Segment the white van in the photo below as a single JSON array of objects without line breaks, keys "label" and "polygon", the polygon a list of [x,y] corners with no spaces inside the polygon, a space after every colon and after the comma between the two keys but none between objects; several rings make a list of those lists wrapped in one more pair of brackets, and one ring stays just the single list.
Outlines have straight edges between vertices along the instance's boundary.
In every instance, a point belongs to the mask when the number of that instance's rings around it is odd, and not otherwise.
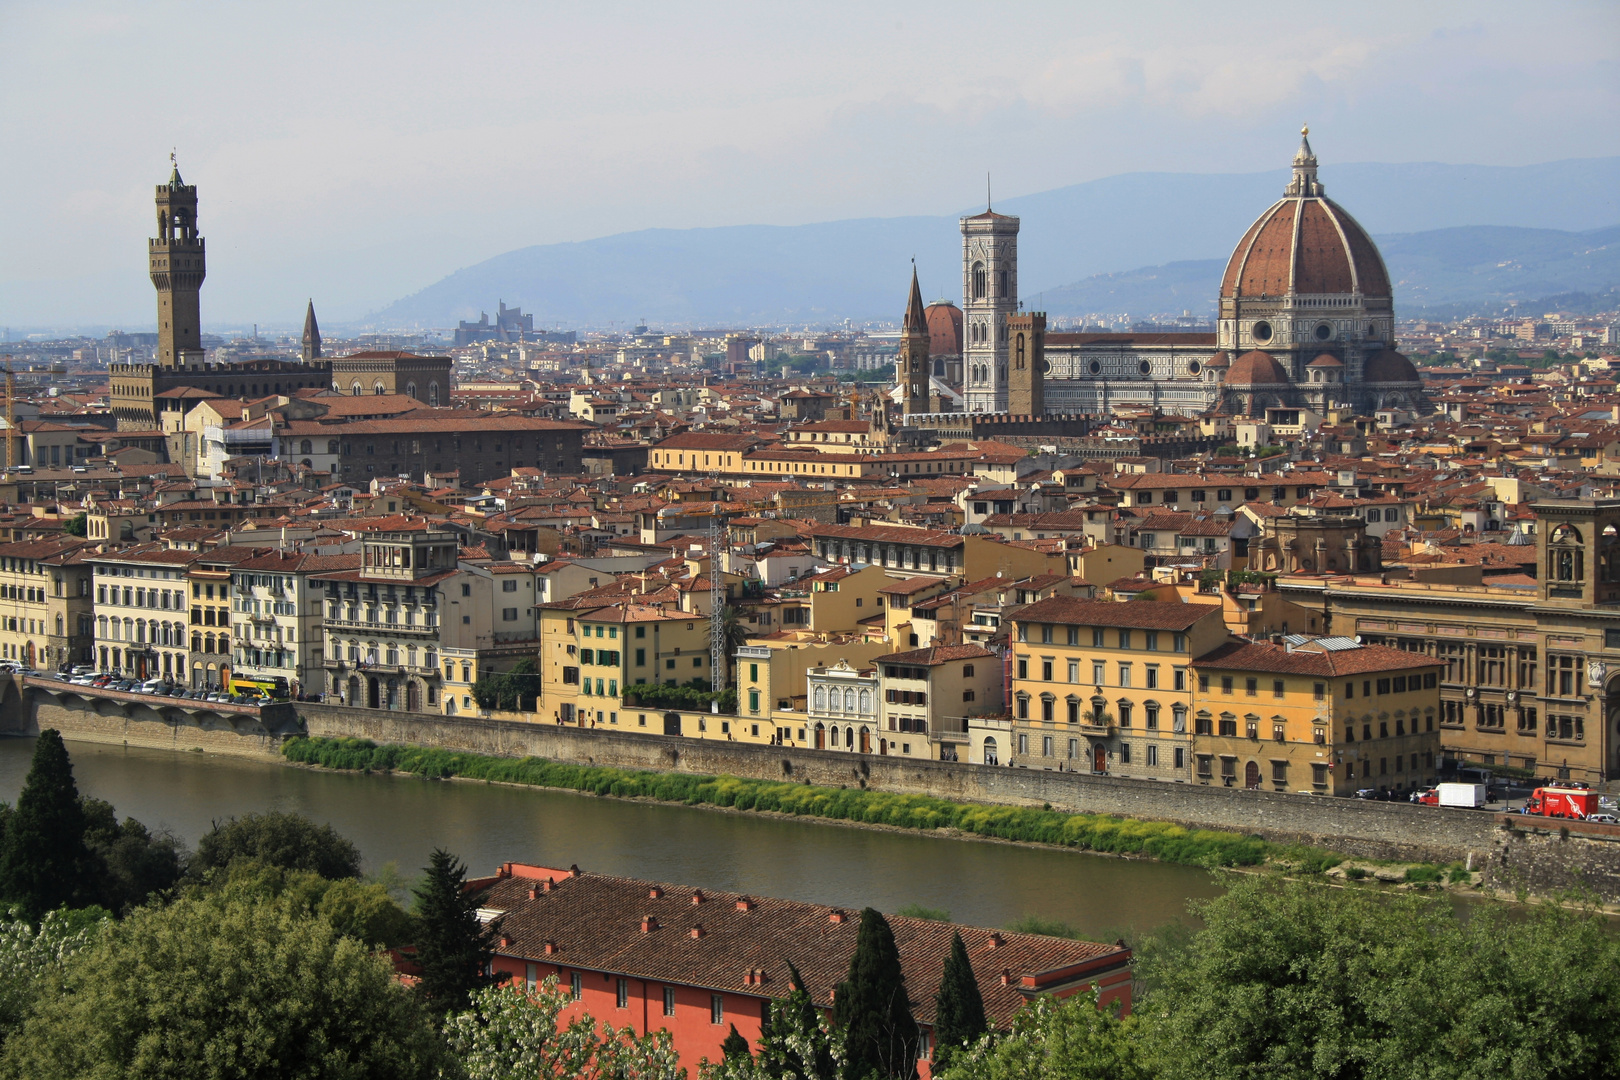
[{"label": "white van", "polygon": [[165,684],[163,679],[152,679],[143,683],[137,688],[137,692],[145,694],[162,694]]}]

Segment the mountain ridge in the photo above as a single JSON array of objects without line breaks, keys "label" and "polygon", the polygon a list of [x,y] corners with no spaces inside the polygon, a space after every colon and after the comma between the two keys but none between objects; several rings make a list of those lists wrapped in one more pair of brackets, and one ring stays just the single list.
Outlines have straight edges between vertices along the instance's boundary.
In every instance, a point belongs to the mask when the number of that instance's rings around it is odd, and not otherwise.
[{"label": "mountain ridge", "polygon": [[[955,216],[918,216],[852,219],[792,226],[738,225],[698,229],[647,229],[583,241],[518,248],[456,271],[366,317],[378,325],[446,326],[489,309],[500,299],[535,314],[537,325],[624,325],[644,319],[667,325],[827,324],[843,319],[893,321],[903,305],[906,269],[915,255],[926,294],[960,300],[960,240]],[[996,202],[997,210],[1023,218],[1020,242],[1021,295],[1029,301],[1103,275],[1225,258],[1248,225],[1281,195],[1288,169],[1242,174],[1130,173]],[[1323,165],[1321,176],[1329,194],[1376,236],[1414,235],[1454,228],[1517,228],[1570,232],[1599,230],[1620,220],[1620,157],[1579,159],[1528,166],[1459,166],[1430,163]],[[1607,281],[1561,282],[1549,292],[1606,288]],[[1209,282],[1206,302],[1213,302],[1216,282]]]}]

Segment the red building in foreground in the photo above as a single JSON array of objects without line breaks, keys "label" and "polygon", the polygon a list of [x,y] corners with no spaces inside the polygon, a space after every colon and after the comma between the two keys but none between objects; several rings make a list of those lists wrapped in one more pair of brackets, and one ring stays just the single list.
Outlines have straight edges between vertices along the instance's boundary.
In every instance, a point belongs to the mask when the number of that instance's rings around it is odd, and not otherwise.
[{"label": "red building in foreground", "polygon": [[[531,987],[551,976],[579,1002],[573,1009],[639,1033],[668,1029],[684,1065],[694,1073],[701,1057],[717,1060],[731,1025],[756,1046],[769,1001],[788,996],[788,962],[797,966],[813,999],[830,1011],[834,987],[846,977],[857,939],[859,912],[780,899],[705,892],[689,887],[506,862],[493,876],[468,882],[469,888],[488,889],[481,902],[489,918],[499,917],[500,937],[494,968],[518,985]],[[992,1026],[1006,1027],[1025,1002],[1040,994],[1067,996],[1096,986],[1104,1003],[1131,1004],[1130,950],[1124,946],[1076,941],[890,915],[913,1011],[924,1033],[921,1072],[926,1077],[936,996],[954,931],[962,934]]]}]

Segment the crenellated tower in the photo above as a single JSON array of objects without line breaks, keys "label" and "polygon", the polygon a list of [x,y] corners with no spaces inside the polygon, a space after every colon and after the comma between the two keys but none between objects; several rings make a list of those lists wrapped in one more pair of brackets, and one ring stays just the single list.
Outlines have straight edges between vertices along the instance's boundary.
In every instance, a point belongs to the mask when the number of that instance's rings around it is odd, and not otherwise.
[{"label": "crenellated tower", "polygon": [[149,240],[149,273],[158,295],[158,337],[157,360],[160,367],[181,367],[203,363],[200,329],[200,289],[206,275],[205,241],[197,232],[197,187],[183,183],[176,164],[167,183],[156,187],[158,237]]},{"label": "crenellated tower", "polygon": [[1020,312],[1007,316],[1009,338],[1008,357],[1008,412],[1013,415],[1040,418],[1046,414],[1044,401],[1046,317],[1044,312]]}]

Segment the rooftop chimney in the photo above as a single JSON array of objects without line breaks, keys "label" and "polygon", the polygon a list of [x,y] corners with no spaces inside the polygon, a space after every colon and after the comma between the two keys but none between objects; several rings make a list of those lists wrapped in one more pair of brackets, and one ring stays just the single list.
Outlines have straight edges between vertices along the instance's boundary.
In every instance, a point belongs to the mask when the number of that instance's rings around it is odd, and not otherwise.
[{"label": "rooftop chimney", "polygon": [[649,899],[659,899],[664,895],[663,891],[660,887],[654,886],[649,891]]},{"label": "rooftop chimney", "polygon": [[641,933],[649,933],[659,928],[658,920],[650,915],[646,915],[641,922]]}]

